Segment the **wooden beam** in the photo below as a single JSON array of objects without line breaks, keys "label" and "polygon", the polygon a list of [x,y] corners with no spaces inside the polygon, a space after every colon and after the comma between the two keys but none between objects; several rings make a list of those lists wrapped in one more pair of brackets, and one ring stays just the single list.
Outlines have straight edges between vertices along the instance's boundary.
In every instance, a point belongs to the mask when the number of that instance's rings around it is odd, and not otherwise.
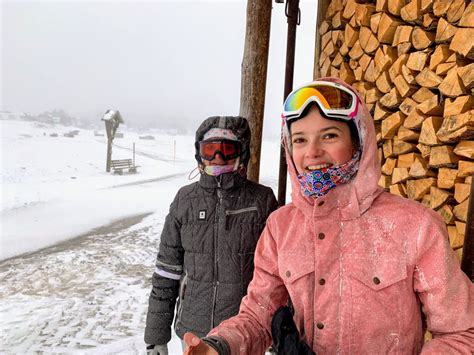
[{"label": "wooden beam", "polygon": [[259,176],[262,134],[267,72],[270,32],[272,0],[248,0],[247,7],[247,16],[246,31],[243,60],[241,70],[241,86],[240,109],[240,115],[248,119],[252,134],[250,148],[250,158],[248,166],[248,178],[253,181],[258,182]]}]

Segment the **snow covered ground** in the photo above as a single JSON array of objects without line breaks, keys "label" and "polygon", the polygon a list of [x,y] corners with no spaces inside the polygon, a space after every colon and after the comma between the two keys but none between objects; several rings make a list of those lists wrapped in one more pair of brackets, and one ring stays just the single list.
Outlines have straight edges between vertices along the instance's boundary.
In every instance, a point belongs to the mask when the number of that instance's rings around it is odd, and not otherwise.
[{"label": "snow covered ground", "polygon": [[[81,129],[76,137],[63,136],[75,128],[60,126],[49,126],[33,122],[0,120],[1,153],[0,168],[2,181],[0,223],[1,238],[0,243],[0,353],[12,354],[37,352],[90,354],[119,353],[127,354],[144,353],[143,334],[151,276],[162,226],[171,201],[179,187],[191,182],[188,177],[195,167],[193,137],[157,133],[153,131],[154,140],[138,139],[141,134],[123,129],[125,136],[114,140],[113,159],[133,158],[133,146],[135,142],[135,163],[139,166],[137,174],[116,175],[105,172],[106,137],[94,135],[93,131]],[[262,150],[261,182],[276,189],[277,181],[279,141],[265,141]],[[180,340],[174,335],[170,345],[170,354],[181,354]]]}]

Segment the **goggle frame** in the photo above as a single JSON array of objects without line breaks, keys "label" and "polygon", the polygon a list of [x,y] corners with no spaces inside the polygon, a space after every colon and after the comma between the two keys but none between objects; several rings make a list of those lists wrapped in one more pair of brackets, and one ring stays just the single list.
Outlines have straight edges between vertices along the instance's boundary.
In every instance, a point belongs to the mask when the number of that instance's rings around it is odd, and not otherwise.
[{"label": "goggle frame", "polygon": [[[312,103],[316,103],[324,117],[346,121],[350,121],[357,115],[359,107],[359,99],[354,92],[344,86],[337,83],[326,81],[314,81],[303,85],[294,90],[289,94],[284,103],[283,108],[282,118],[289,122],[296,120],[302,116],[308,106]],[[308,97],[299,108],[291,111],[286,111],[285,108],[289,100],[293,99],[295,95],[299,93],[302,89],[309,88],[316,88],[319,87],[329,87],[337,89],[351,96],[351,104],[347,109],[338,108],[336,109],[326,108],[324,104],[318,96],[312,96]],[[324,95],[319,91],[322,96]]]},{"label": "goggle frame", "polygon": [[[217,154],[220,154],[223,160],[226,161],[232,160],[237,158],[241,156],[242,150],[242,145],[240,141],[226,139],[213,138],[199,142],[199,155],[202,159],[206,160],[211,161],[215,158]],[[216,147],[213,151],[212,155],[206,154],[203,150],[205,147],[205,145],[209,145],[212,144],[218,145],[220,149]],[[228,145],[234,148],[234,152],[227,154],[224,145]]]}]

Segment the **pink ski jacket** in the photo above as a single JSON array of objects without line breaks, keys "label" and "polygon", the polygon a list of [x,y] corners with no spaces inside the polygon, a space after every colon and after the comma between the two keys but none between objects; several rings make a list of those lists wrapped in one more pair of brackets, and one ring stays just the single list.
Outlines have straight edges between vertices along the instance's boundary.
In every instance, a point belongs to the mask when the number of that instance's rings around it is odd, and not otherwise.
[{"label": "pink ski jacket", "polygon": [[[288,153],[287,160],[292,186],[292,202],[271,213],[256,249],[254,277],[242,302],[239,314],[222,323],[208,334],[226,339],[232,354],[263,354],[271,343],[271,319],[276,310],[291,298],[295,311],[294,319],[303,340],[318,354],[474,354],[474,286],[462,271],[449,245],[446,227],[438,214],[416,202],[387,193],[377,186],[380,172],[373,121],[366,107],[362,104],[362,132],[364,143],[359,172],[351,182],[333,189],[326,195],[316,199],[306,197],[301,193],[294,166]],[[427,327],[434,339],[424,345],[424,332]],[[330,79],[344,85],[340,80]]]}]

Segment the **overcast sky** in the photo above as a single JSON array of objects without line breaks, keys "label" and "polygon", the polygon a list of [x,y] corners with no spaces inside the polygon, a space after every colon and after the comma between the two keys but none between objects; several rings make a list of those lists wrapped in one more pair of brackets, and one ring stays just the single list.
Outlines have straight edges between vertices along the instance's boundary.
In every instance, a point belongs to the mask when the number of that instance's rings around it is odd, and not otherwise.
[{"label": "overcast sky", "polygon": [[[108,108],[119,109],[125,121],[153,120],[157,122],[168,120],[191,120],[196,127],[206,117],[212,115],[237,115],[239,110],[241,65],[243,54],[246,19],[246,0],[190,1],[68,1],[1,1],[1,69],[0,110],[19,111],[35,114],[54,109],[63,109],[74,116],[100,120],[100,115]],[[287,25],[283,4],[273,3],[272,24],[267,86],[265,130],[276,133],[280,126],[268,120],[279,120],[280,107],[283,99]],[[297,31],[297,46],[295,76],[295,85],[312,80],[314,56],[314,42],[317,0],[302,0],[300,5],[302,21]]]}]

